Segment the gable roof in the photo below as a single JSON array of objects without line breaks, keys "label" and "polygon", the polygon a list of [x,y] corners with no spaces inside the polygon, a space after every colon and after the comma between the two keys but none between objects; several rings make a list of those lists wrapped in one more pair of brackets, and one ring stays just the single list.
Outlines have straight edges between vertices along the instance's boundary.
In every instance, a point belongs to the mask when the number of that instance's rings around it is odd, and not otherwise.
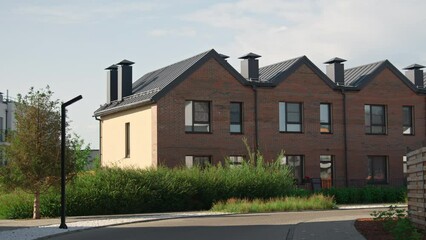
[{"label": "gable roof", "polygon": [[330,79],[314,64],[305,56],[301,56],[296,58],[284,61],[274,64],[263,67],[259,69],[259,77],[261,82],[266,83],[270,83],[275,86],[283,81],[302,65],[305,64],[325,82],[330,88],[334,89],[336,84]]},{"label": "gable roof", "polygon": [[345,87],[353,87],[358,89],[362,89],[364,87],[370,82],[383,70],[387,68],[400,79],[401,79],[404,84],[408,87],[415,92],[417,92],[417,90],[413,83],[404,75],[392,64],[387,60],[381,61],[356,67],[344,70]]},{"label": "gable roof", "polygon": [[209,59],[214,58],[240,82],[244,85],[248,82],[219,54],[213,49],[210,50],[170,65],[148,73],[144,75],[132,84],[132,95],[125,97],[120,101],[116,100],[101,106],[95,111],[94,115],[97,116],[103,115],[151,103],[157,101],[169,91],[197,69]]}]

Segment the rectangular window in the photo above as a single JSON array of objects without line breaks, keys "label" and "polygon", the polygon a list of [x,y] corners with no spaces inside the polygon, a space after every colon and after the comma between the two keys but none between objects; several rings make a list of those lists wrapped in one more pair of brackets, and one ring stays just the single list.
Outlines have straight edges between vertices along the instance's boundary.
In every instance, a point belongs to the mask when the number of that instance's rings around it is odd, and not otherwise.
[{"label": "rectangular window", "polygon": [[323,133],[331,133],[332,129],[331,120],[331,104],[327,103],[321,103],[320,106],[320,132]]},{"label": "rectangular window", "polygon": [[333,184],[333,156],[331,155],[320,155],[320,169],[321,187],[324,188],[331,188]]},{"label": "rectangular window", "polygon": [[367,179],[369,183],[376,184],[382,184],[387,183],[387,157],[385,156],[368,156],[368,174]]},{"label": "rectangular window", "polygon": [[403,156],[403,171],[404,177],[407,177],[408,176],[407,171],[407,157],[405,156]]},{"label": "rectangular window", "polygon": [[413,106],[403,106],[403,134],[406,135],[414,135],[413,120]]},{"label": "rectangular window", "polygon": [[185,101],[185,132],[210,132],[211,127],[210,126],[210,102],[206,101]]},{"label": "rectangular window", "polygon": [[244,160],[243,156],[229,156],[229,163],[231,167],[234,167],[241,166],[243,162],[243,158]]},{"label": "rectangular window", "polygon": [[279,131],[284,132],[302,132],[302,105],[303,104],[299,103],[279,102]]},{"label": "rectangular window", "polygon": [[240,102],[231,102],[230,107],[230,132],[233,133],[242,133],[242,103]]},{"label": "rectangular window", "polygon": [[191,167],[195,166],[202,168],[205,168],[210,165],[211,165],[211,156],[185,156],[185,163],[188,168],[193,168]]},{"label": "rectangular window", "polygon": [[291,169],[293,173],[294,177],[298,184],[301,184],[304,178],[304,159],[302,155],[288,155],[284,156],[281,162],[281,164],[286,165],[288,165]]},{"label": "rectangular window", "polygon": [[125,123],[125,158],[130,158],[130,123],[128,122],[129,123]]},{"label": "rectangular window", "polygon": [[386,122],[386,109],[384,105],[365,105],[365,133],[370,134],[386,134],[387,129]]}]

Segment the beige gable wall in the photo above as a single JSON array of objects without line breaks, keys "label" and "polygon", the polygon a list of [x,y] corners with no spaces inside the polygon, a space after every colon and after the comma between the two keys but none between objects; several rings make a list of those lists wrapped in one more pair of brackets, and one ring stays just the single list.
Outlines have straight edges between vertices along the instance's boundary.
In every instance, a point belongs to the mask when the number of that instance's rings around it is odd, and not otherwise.
[{"label": "beige gable wall", "polygon": [[[142,168],[157,167],[157,134],[156,130],[157,120],[157,105],[151,105],[149,106],[144,106],[116,113],[102,117],[101,138],[102,166],[126,168]],[[125,158],[125,125],[128,121],[130,124],[130,158]]]}]

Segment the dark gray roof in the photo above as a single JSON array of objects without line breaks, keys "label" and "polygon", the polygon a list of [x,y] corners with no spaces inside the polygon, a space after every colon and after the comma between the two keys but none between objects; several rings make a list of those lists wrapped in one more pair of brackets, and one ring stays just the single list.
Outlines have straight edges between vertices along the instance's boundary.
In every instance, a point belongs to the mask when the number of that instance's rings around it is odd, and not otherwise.
[{"label": "dark gray roof", "polygon": [[292,59],[284,61],[270,65],[259,68],[259,78],[261,82],[268,82],[273,83],[278,79],[276,78],[285,72],[299,60],[304,57],[302,56],[303,57],[299,57]]},{"label": "dark gray roof", "polygon": [[358,87],[362,84],[363,84],[365,80],[369,79],[372,74],[383,64],[387,61],[379,61],[381,62],[377,62],[352,68],[348,69],[347,68],[344,72],[345,85],[347,86]]},{"label": "dark gray roof", "polygon": [[336,57],[334,58],[333,58],[325,62],[324,63],[324,64],[328,64],[337,62],[339,63],[347,61],[347,60],[337,57]]},{"label": "dark gray roof", "polygon": [[144,75],[132,84],[132,95],[126,97],[121,101],[115,101],[103,105],[95,111],[95,116],[97,116],[114,112],[128,108],[145,104],[157,101],[162,96],[201,65],[205,63],[209,58],[214,58],[221,64],[239,81],[243,84],[248,83],[240,74],[213,49],[210,50],[173,64],[148,73]]}]

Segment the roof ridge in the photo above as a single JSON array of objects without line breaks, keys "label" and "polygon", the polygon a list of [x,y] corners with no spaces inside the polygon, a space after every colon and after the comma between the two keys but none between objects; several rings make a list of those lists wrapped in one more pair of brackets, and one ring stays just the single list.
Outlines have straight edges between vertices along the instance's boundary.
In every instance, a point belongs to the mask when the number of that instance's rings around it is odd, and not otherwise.
[{"label": "roof ridge", "polygon": [[147,73],[142,76],[144,76],[148,74],[150,74],[154,72],[159,71],[177,64],[181,63],[190,59],[206,55],[213,50],[215,49],[210,49],[210,50],[200,53],[184,59],[177,62],[175,62],[166,66],[162,67],[152,71],[148,72]]},{"label": "roof ridge", "polygon": [[269,67],[275,65],[286,62],[292,61],[297,59],[301,59],[307,56],[303,55],[301,56],[285,60],[271,64],[264,66],[260,67],[259,70],[263,68]]},{"label": "roof ridge", "polygon": [[344,71],[350,70],[363,67],[371,65],[379,64],[384,63],[388,61],[388,59],[383,60],[379,61],[378,61],[371,63],[361,65],[350,68],[345,69]]}]

